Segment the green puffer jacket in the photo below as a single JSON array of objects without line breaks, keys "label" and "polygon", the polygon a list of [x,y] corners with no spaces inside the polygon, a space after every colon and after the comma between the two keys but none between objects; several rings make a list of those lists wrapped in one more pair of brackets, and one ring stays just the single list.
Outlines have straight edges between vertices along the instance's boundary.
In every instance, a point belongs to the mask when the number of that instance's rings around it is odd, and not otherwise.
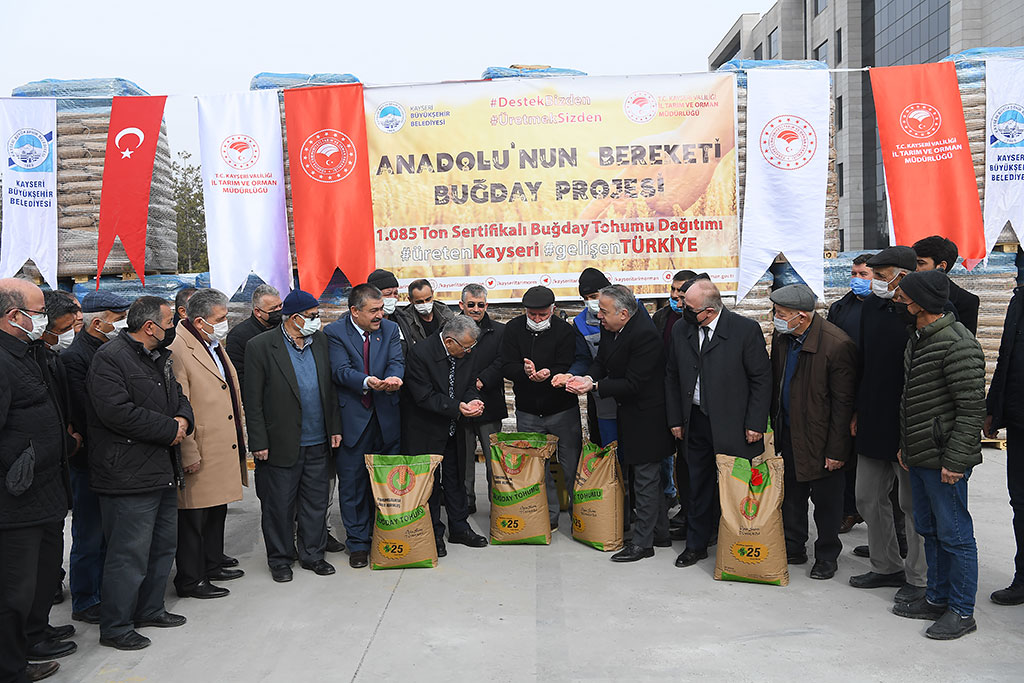
[{"label": "green puffer jacket", "polygon": [[905,353],[904,363],[906,379],[900,409],[900,426],[902,458],[906,465],[932,469],[942,468],[961,473],[981,462],[981,430],[985,414],[985,359],[981,346],[970,332],[947,312],[939,320],[911,333]]}]

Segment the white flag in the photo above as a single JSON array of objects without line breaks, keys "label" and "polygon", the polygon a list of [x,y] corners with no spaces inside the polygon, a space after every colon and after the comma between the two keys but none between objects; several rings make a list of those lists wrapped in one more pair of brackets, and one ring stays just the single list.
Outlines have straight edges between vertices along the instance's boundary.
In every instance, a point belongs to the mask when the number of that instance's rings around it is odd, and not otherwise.
[{"label": "white flag", "polygon": [[990,59],[986,61],[986,163],[984,217],[987,253],[991,251],[1007,221],[1011,222],[1019,240],[1024,239],[1024,64],[1020,60]]},{"label": "white flag", "polygon": [[830,81],[826,70],[787,70],[753,69],[747,73],[747,154],[745,198],[742,222],[738,300],[742,299],[763,275],[780,251],[819,298],[824,298],[824,230],[829,148]]},{"label": "white flag", "polygon": [[2,176],[3,206],[2,233],[0,237],[0,277],[9,277],[17,273],[30,258],[51,288],[57,288],[57,237],[56,148],[56,100],[52,98],[0,98],[0,150],[4,159]]},{"label": "white flag", "polygon": [[282,298],[291,288],[291,263],[288,237],[283,162],[283,146],[278,96],[276,90],[198,97],[199,127],[207,239],[212,287],[232,296],[252,272],[281,292]]}]

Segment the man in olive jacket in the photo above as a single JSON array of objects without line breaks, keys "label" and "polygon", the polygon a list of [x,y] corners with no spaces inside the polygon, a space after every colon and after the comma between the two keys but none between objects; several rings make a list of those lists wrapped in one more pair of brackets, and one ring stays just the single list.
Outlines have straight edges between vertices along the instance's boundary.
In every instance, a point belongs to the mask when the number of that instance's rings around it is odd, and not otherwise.
[{"label": "man in olive jacket", "polygon": [[980,436],[985,414],[985,357],[979,343],[965,327],[942,309],[949,296],[948,277],[940,271],[909,273],[900,284],[897,301],[907,305],[907,312],[917,319],[904,356],[905,382],[899,413],[900,429],[900,463],[910,474],[915,525],[924,540],[928,568],[926,597],[892,608],[895,614],[910,618],[937,620],[925,633],[930,639],[951,640],[977,630],[973,615],[978,579],[978,559],[972,519],[968,510],[968,481],[972,468],[981,462]]}]

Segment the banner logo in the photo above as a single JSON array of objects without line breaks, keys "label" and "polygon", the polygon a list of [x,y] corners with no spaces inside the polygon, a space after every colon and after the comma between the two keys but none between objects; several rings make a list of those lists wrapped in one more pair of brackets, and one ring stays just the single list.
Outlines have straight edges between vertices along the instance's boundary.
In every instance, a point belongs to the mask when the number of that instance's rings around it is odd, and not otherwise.
[{"label": "banner logo", "polygon": [[761,131],[760,140],[760,150],[765,160],[774,167],[783,170],[795,170],[804,166],[812,159],[818,147],[817,137],[814,129],[809,122],[801,117],[792,115],[780,115],[770,120]]},{"label": "banner logo", "polygon": [[247,170],[256,164],[260,157],[260,148],[255,139],[250,136],[242,134],[237,134],[226,137],[221,145],[220,150],[221,157],[227,165],[237,170]]},{"label": "banner logo", "polygon": [[356,149],[351,139],[345,134],[337,130],[328,128],[318,131],[307,138],[300,149],[300,157],[303,170],[313,180],[324,183],[335,183],[345,179],[354,170],[356,163]]},{"label": "banner logo", "polygon": [[1024,141],[1024,107],[1015,103],[1009,103],[997,109],[991,120],[991,126],[993,133],[990,143],[1002,142],[1006,146],[1020,146]]},{"label": "banner logo", "polygon": [[44,135],[41,131],[31,128],[23,128],[16,131],[9,140],[7,145],[8,157],[8,167],[13,167],[18,171],[50,171],[53,166],[49,164],[43,167],[50,157],[51,150],[50,145],[53,136],[52,132]]},{"label": "banner logo", "polygon": [[[121,159],[130,159],[133,153],[141,147],[145,139],[145,134],[141,129],[134,127],[127,127],[118,132],[115,138],[114,143],[115,147],[121,152]],[[134,148],[130,147],[128,142],[123,149],[121,143],[122,139],[130,135],[137,136],[138,142]]]},{"label": "banner logo", "polygon": [[374,116],[374,120],[377,128],[386,133],[390,134],[398,132],[403,126],[406,120],[406,113],[404,108],[400,103],[393,101],[388,101],[383,103],[377,108]]},{"label": "banner logo", "polygon": [[411,468],[405,465],[400,465],[393,468],[387,475],[386,482],[389,489],[396,495],[403,496],[410,492],[415,487],[415,474]]},{"label": "banner logo", "polygon": [[516,454],[506,453],[501,455],[501,463],[504,470],[507,474],[517,474],[521,472],[527,459],[521,454]]},{"label": "banner logo", "polygon": [[629,120],[635,123],[642,124],[646,123],[654,119],[658,111],[658,100],[651,92],[637,90],[631,93],[626,97],[623,103],[623,109],[624,113]]},{"label": "banner logo", "polygon": [[936,133],[941,125],[941,115],[937,108],[929,104],[920,102],[908,105],[902,112],[900,118],[900,124],[905,133],[913,137],[921,139],[929,138]]}]

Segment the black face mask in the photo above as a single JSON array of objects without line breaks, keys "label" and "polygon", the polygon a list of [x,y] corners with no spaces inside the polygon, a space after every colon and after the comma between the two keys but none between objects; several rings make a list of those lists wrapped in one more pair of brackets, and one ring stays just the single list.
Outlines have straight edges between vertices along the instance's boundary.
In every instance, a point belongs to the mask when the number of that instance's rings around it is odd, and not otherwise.
[{"label": "black face mask", "polygon": [[280,309],[275,311],[267,312],[267,324],[271,327],[276,327],[280,325],[282,321],[282,313]]},{"label": "black face mask", "polygon": [[907,304],[899,302],[893,302],[894,310],[900,314],[904,321],[910,324],[916,323],[916,316],[909,312]]},{"label": "black face mask", "polygon": [[164,330],[164,335],[163,339],[159,341],[156,348],[160,350],[166,349],[174,340],[176,335],[176,327],[173,326]]},{"label": "black face mask", "polygon": [[699,317],[698,319],[699,314],[688,307],[684,305],[682,313],[682,318],[687,322],[695,326],[700,326]]}]

